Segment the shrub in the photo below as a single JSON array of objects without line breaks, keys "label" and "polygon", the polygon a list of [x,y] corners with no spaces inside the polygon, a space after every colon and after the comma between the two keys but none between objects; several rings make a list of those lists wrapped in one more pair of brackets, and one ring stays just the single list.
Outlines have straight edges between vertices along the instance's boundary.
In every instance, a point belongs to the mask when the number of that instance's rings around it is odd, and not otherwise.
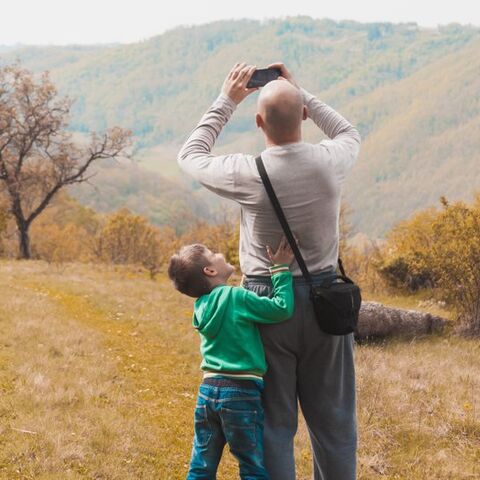
[{"label": "shrub", "polygon": [[158,273],[160,265],[160,248],[159,231],[155,227],[151,226],[145,218],[141,216],[132,214],[128,209],[124,208],[117,212],[108,216],[105,224],[98,234],[96,244],[96,251],[97,255],[100,259],[109,263],[120,264],[141,264],[149,271],[152,278]]},{"label": "shrub", "polygon": [[379,271],[390,284],[402,285],[412,290],[428,287],[434,287],[446,301],[455,307],[464,331],[480,335],[480,194],[472,205],[461,202],[449,203],[445,198],[441,198],[442,210],[429,209],[416,215],[411,219],[403,222],[394,229],[388,239],[379,264]]}]

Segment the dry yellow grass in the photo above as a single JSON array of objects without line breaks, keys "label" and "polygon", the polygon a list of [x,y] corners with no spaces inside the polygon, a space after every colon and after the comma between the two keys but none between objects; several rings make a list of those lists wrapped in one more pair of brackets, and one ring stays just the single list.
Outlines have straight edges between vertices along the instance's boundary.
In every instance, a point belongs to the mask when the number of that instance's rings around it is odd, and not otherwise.
[{"label": "dry yellow grass", "polygon": [[[69,265],[59,268],[40,262],[2,262],[0,270],[0,479],[184,479],[189,459],[192,436],[192,415],[197,387],[200,380],[198,340],[190,325],[191,301],[173,291],[164,276],[154,283],[138,271],[103,266]],[[359,435],[359,479],[480,479],[480,421],[479,417],[480,377],[480,341],[445,336],[409,342],[392,342],[380,345],[362,345],[357,348]],[[296,443],[299,479],[311,478],[311,458],[306,431],[302,423]],[[221,465],[219,479],[237,479],[235,462],[228,457]]]}]

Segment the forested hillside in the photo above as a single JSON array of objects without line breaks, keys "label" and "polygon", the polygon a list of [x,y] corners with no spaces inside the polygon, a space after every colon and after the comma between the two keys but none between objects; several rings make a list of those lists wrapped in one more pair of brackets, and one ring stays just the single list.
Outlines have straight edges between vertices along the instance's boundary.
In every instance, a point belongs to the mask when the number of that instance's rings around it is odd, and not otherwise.
[{"label": "forested hillside", "polygon": [[179,182],[174,182],[160,175],[148,171],[134,163],[104,161],[97,169],[96,177],[88,183],[76,185],[70,189],[71,194],[75,197],[80,199],[83,204],[93,207],[100,212],[110,212],[125,207],[148,218],[156,225],[171,225],[179,232],[192,225],[195,221],[208,219],[223,220],[225,217],[216,217],[215,212],[202,197],[201,191],[194,191]]},{"label": "forested hillside", "polygon": [[[175,164],[175,151],[216,95],[230,66],[239,59],[261,66],[276,60],[284,60],[303,86],[338,109],[360,128],[364,141],[361,157],[346,187],[346,197],[353,209],[352,220],[356,229],[377,237],[415,209],[434,203],[442,193],[451,198],[469,198],[480,185],[477,153],[480,149],[480,86],[479,71],[480,30],[474,27],[451,25],[435,29],[424,29],[414,24],[365,24],[298,17],[264,22],[247,20],[218,22],[193,28],[179,28],[137,44],[84,47],[24,47],[11,51],[0,51],[2,63],[19,57],[25,66],[36,71],[48,69],[61,92],[76,99],[72,114],[71,129],[81,132],[117,125],[132,129],[137,138],[137,154],[151,168],[175,181],[178,175]],[[218,150],[256,152],[262,149],[262,137],[255,129],[253,118],[255,99],[253,95],[239,108],[221,139]],[[306,130],[306,140],[316,141],[321,138],[311,124]],[[121,201],[123,194],[110,178],[111,194]],[[156,218],[158,222],[169,221],[167,214]]]}]

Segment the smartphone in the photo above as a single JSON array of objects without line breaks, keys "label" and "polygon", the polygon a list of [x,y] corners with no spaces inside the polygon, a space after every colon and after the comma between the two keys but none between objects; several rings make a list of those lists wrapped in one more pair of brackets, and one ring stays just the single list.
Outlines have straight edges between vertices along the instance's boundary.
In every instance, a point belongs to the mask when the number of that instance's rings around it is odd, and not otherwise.
[{"label": "smartphone", "polygon": [[281,74],[281,70],[278,68],[266,68],[264,69],[259,69],[255,70],[247,85],[247,88],[263,87],[272,80],[276,80]]}]

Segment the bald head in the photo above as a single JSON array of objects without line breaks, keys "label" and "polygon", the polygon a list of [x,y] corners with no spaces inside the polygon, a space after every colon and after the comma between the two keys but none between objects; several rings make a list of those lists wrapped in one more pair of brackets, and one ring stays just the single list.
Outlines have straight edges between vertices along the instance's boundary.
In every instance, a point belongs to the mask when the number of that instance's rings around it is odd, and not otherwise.
[{"label": "bald head", "polygon": [[278,143],[288,142],[301,135],[301,122],[306,116],[303,99],[300,91],[289,82],[285,80],[276,80],[270,82],[263,87],[259,96],[257,106],[257,124],[263,129],[265,133],[273,142]]}]

